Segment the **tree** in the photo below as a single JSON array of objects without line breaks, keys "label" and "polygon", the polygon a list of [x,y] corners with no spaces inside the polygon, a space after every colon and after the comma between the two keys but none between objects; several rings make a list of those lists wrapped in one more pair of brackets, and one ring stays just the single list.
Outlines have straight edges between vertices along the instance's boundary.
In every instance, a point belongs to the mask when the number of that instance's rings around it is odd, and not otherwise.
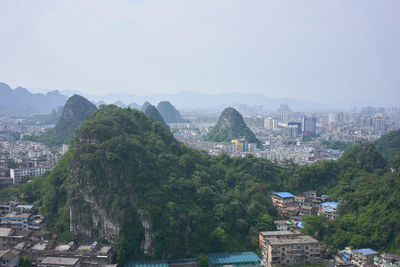
[{"label": "tree", "polygon": [[302,229],[302,233],[306,235],[309,235],[315,238],[321,240],[324,235],[327,231],[328,227],[328,220],[326,217],[322,216],[307,215],[302,217],[303,223],[304,228]]},{"label": "tree", "polygon": [[29,257],[28,256],[24,256],[20,258],[18,266],[21,267],[31,267],[32,265],[31,266],[31,261]]},{"label": "tree", "polygon": [[209,265],[207,264],[209,264],[207,255],[203,253],[201,253],[198,258],[198,266],[201,267],[205,267]]}]

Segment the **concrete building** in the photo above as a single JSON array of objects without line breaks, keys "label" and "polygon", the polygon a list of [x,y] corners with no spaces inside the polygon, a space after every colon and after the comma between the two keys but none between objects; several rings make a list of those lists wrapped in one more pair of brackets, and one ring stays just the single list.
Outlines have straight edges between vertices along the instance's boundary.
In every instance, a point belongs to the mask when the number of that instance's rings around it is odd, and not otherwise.
[{"label": "concrete building", "polygon": [[294,202],[294,195],[288,192],[276,192],[271,195],[273,205],[278,208],[278,210],[282,211],[283,209],[288,207],[292,207]]},{"label": "concrete building", "polygon": [[378,252],[375,251],[369,248],[365,248],[363,249],[358,249],[352,250],[352,257],[351,262],[355,265],[359,267],[374,267],[374,257],[378,255]]},{"label": "concrete building", "polygon": [[42,262],[37,266],[42,267],[59,267],[63,266],[67,267],[80,267],[80,260],[79,258],[65,257],[46,257],[46,258],[42,260]]},{"label": "concrete building", "polygon": [[13,212],[7,214],[3,217],[0,217],[1,222],[1,226],[2,225],[8,226],[17,230],[28,230],[28,223],[30,215],[29,213],[19,213]]},{"label": "concrete building", "polygon": [[28,168],[14,169],[10,169],[10,176],[13,180],[13,183],[16,184],[21,182],[23,177],[29,176],[34,177],[38,177],[42,176],[53,169],[53,166],[47,166],[45,167],[38,167]]},{"label": "concrete building", "polygon": [[306,117],[306,116],[302,118],[302,129],[303,133],[311,134],[315,134],[316,132],[316,118],[314,117]]},{"label": "concrete building", "polygon": [[377,267],[399,267],[400,265],[400,255],[392,254],[388,254],[384,253],[383,255],[377,256],[374,257],[374,265]]},{"label": "concrete building", "polygon": [[337,209],[339,205],[339,203],[337,202],[324,202],[320,204],[319,212],[318,215],[321,215],[326,217],[330,219],[334,219],[338,217]]},{"label": "concrete building", "polygon": [[19,260],[19,252],[13,249],[7,249],[5,250],[0,250],[0,266],[3,267],[14,267],[18,266]]},{"label": "concrete building", "polygon": [[259,239],[261,254],[261,261],[263,266],[270,267],[280,265],[285,265],[287,266],[321,261],[321,244],[315,239],[309,236],[302,236],[299,232],[283,231],[275,231],[273,232],[260,232]]},{"label": "concrete building", "polygon": [[235,140],[231,140],[231,143],[235,144],[235,151],[238,152],[244,152],[248,151],[248,144],[246,140],[247,139],[233,139]]},{"label": "concrete building", "polygon": [[8,248],[9,237],[14,233],[14,229],[10,228],[0,228],[0,249],[4,250]]}]

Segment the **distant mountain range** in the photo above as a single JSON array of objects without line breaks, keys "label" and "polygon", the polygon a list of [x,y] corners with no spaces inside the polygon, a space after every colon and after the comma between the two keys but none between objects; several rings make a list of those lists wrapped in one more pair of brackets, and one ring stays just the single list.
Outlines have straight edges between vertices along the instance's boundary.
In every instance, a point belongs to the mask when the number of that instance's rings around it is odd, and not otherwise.
[{"label": "distant mountain range", "polygon": [[237,106],[241,104],[246,104],[250,106],[263,106],[265,111],[275,111],[281,104],[285,104],[295,111],[319,111],[332,110],[332,107],[320,103],[309,101],[298,100],[287,98],[270,98],[260,94],[229,93],[213,94],[202,93],[200,92],[184,91],[173,94],[163,94],[139,95],[124,93],[115,93],[103,95],[97,95],[87,94],[76,91],[62,91],[62,93],[67,95],[80,94],[97,103],[103,101],[109,104],[112,103],[116,103],[120,104],[121,100],[126,106],[130,103],[139,104],[139,105],[147,101],[153,103],[157,103],[163,101],[169,101],[179,109],[213,109],[220,111],[229,106]]},{"label": "distant mountain range", "polygon": [[50,113],[54,109],[56,109],[64,105],[67,100],[67,96],[63,95],[58,91],[50,91],[45,94],[39,93],[32,93],[25,88],[19,87],[13,89],[5,83],[0,83],[0,114],[21,114],[44,113]]},{"label": "distant mountain range", "polygon": [[250,107],[259,106],[265,111],[274,111],[278,109],[281,104],[285,104],[295,111],[322,111],[333,110],[332,107],[319,103],[308,101],[298,100],[287,98],[270,98],[260,94],[230,93],[212,94],[188,91],[184,91],[173,94],[163,94],[139,95],[124,93],[115,93],[104,95],[99,95],[87,94],[77,91],[66,90],[61,92],[57,91],[50,91],[46,93],[33,93],[24,88],[20,87],[12,89],[6,83],[0,83],[0,114],[19,114],[48,113],[57,108],[64,105],[69,96],[76,94],[82,95],[98,106],[105,103],[112,104],[122,107],[128,106],[139,109],[143,103],[147,101],[151,103],[158,103],[164,101],[169,101],[180,110],[184,109],[189,110],[203,110],[207,109],[219,112],[229,106],[236,107],[243,111],[241,105],[245,104]]}]

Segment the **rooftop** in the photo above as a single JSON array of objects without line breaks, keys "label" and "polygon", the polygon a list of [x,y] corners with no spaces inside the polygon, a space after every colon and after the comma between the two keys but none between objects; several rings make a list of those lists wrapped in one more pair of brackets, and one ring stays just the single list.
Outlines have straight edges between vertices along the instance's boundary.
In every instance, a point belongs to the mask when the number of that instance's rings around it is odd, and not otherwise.
[{"label": "rooftop", "polygon": [[322,207],[327,207],[338,208],[336,207],[340,204],[337,202],[324,202],[319,205]]},{"label": "rooftop", "polygon": [[8,237],[12,232],[12,228],[0,228],[0,237]]},{"label": "rooftop", "polygon": [[215,264],[228,265],[228,264],[243,263],[251,262],[251,263],[255,262],[259,262],[260,260],[256,254],[252,252],[239,252],[235,253],[222,253],[208,254],[209,263],[213,265]]},{"label": "rooftop", "polygon": [[79,246],[78,250],[82,252],[85,251],[89,252],[89,251],[93,250],[92,249],[91,245],[83,245]]},{"label": "rooftop", "polygon": [[32,209],[33,207],[33,205],[18,205],[17,208],[24,209]]},{"label": "rooftop", "polygon": [[100,249],[99,253],[102,254],[108,254],[110,252],[111,248],[111,246],[104,246]]},{"label": "rooftop", "polygon": [[31,215],[28,213],[23,213],[19,214],[13,213],[8,213],[3,217],[0,218],[27,218]]},{"label": "rooftop", "polygon": [[365,248],[363,249],[356,249],[352,251],[356,251],[362,253],[360,254],[366,255],[370,255],[377,254],[379,253],[369,248]]},{"label": "rooftop", "polygon": [[47,243],[39,243],[35,244],[32,248],[32,250],[35,250],[42,251],[46,249]]},{"label": "rooftop", "polygon": [[128,263],[123,266],[125,267],[169,267],[169,265],[167,261],[144,261],[140,262],[128,262]]},{"label": "rooftop", "polygon": [[279,245],[296,244],[304,244],[317,243],[319,242],[315,239],[309,236],[301,236],[291,239],[280,239],[275,237],[267,239],[268,243],[272,245]]},{"label": "rooftop", "polygon": [[274,192],[273,195],[276,195],[282,198],[290,198],[295,197],[294,195],[288,192]]},{"label": "rooftop", "polygon": [[8,249],[4,250],[0,250],[0,257],[3,259],[10,260],[18,256],[19,254],[19,252],[15,250],[11,249]]},{"label": "rooftop", "polygon": [[300,232],[298,231],[263,231],[259,233],[263,236],[278,236],[295,235],[300,235]]},{"label": "rooftop", "polygon": [[68,251],[71,247],[71,246],[67,244],[68,245],[63,244],[65,245],[58,245],[55,249],[55,251]]},{"label": "rooftop", "polygon": [[42,260],[41,264],[52,265],[75,265],[79,260],[79,258],[75,258],[59,257],[46,257],[46,258]]}]

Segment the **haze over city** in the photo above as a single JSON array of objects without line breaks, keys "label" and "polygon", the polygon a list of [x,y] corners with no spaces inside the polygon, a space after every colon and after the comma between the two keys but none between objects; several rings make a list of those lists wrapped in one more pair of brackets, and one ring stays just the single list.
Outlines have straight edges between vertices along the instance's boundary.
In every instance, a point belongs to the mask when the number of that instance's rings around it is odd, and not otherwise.
[{"label": "haze over city", "polygon": [[312,101],[334,106],[392,106],[399,103],[400,37],[400,1],[218,1],[127,1],[123,0],[109,1],[25,1],[0,1],[0,59],[0,80],[14,87],[20,86],[42,90],[75,90],[88,94],[126,93],[140,95],[163,93],[171,94],[183,91],[194,91],[206,93],[256,93],[275,98],[289,98]]}]

